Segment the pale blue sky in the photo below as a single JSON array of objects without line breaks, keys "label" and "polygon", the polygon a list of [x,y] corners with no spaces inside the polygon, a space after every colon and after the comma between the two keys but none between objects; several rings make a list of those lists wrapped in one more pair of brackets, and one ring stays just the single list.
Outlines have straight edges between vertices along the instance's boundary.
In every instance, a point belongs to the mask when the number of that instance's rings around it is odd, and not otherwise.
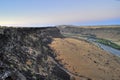
[{"label": "pale blue sky", "polygon": [[116,24],[120,24],[120,1],[118,0],[0,0],[0,25],[17,26],[41,26],[58,25],[68,24],[71,25],[103,25]]}]

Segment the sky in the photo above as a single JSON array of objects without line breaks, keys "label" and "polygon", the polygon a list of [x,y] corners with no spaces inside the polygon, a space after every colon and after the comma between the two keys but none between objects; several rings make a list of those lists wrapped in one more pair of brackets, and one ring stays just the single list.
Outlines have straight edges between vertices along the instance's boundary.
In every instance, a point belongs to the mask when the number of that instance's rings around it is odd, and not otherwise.
[{"label": "sky", "polygon": [[120,25],[120,0],[0,0],[0,25],[5,26],[28,26],[33,27],[31,26],[38,27],[42,26],[61,25]]}]

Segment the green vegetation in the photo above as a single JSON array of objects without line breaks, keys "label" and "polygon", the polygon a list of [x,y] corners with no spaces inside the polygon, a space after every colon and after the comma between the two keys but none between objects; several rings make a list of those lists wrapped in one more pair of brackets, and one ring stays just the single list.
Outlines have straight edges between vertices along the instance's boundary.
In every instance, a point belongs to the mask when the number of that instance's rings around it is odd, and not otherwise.
[{"label": "green vegetation", "polygon": [[120,50],[120,45],[118,45],[108,40],[104,39],[97,39],[96,42],[98,42],[108,46],[112,46],[110,47]]}]

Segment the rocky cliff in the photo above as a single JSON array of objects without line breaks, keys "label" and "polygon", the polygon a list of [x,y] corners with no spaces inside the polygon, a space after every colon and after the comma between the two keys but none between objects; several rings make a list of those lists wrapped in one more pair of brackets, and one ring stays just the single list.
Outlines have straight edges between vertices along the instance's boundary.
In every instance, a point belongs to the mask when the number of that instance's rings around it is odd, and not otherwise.
[{"label": "rocky cliff", "polygon": [[68,74],[62,69],[58,66],[54,58],[53,51],[49,48],[48,44],[51,43],[53,37],[54,38],[58,37],[62,38],[63,37],[60,33],[60,32],[57,28],[53,27],[54,28],[0,28],[0,80],[70,80],[70,75]]}]

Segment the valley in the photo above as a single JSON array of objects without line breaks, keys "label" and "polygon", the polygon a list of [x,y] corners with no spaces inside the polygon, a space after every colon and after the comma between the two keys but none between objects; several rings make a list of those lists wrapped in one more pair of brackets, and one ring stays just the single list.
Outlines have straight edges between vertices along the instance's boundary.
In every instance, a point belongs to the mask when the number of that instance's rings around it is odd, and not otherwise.
[{"label": "valley", "polygon": [[[98,43],[110,47],[117,49],[119,52],[119,40],[120,36],[119,31],[120,27],[86,27],[64,26],[56,26],[54,27],[43,27],[39,28],[29,27],[28,28],[24,27],[22,28],[18,27],[0,27],[0,43],[1,41],[0,48],[0,80],[119,80],[120,78],[120,57],[119,57],[115,54],[111,54],[109,51],[105,50],[105,47],[102,48],[101,45],[96,44]],[[108,50],[113,50],[110,48],[108,48]],[[95,41],[100,40],[97,42]],[[98,40],[93,40],[96,39]]]}]

